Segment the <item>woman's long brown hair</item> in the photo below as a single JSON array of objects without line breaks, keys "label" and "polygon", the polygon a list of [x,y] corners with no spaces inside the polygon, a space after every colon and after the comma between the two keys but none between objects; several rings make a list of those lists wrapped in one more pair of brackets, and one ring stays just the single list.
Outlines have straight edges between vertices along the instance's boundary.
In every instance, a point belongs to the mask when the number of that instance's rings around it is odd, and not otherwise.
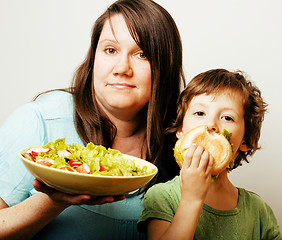
[{"label": "woman's long brown hair", "polygon": [[[75,122],[78,134],[84,143],[92,142],[96,144],[101,144],[107,147],[111,147],[116,134],[116,128],[114,124],[101,113],[95,98],[95,93],[93,85],[93,69],[95,54],[100,35],[104,25],[105,21],[115,14],[121,14],[124,18],[132,37],[143,51],[150,63],[152,80],[151,83],[152,94],[147,106],[144,110],[144,122],[146,130],[146,138],[143,143],[147,145],[146,160],[158,165],[159,171],[156,181],[159,182],[167,181],[179,173],[179,169],[173,157],[173,149],[176,139],[175,135],[169,134],[165,135],[165,129],[170,126],[176,117],[176,103],[182,87],[185,83],[182,66],[182,45],[179,33],[176,24],[168,12],[158,4],[150,0],[121,0],[112,4],[97,20],[94,25],[92,33],[91,44],[86,57],[75,73],[71,90],[74,99],[75,109]],[[153,182],[146,187],[148,188]]]}]

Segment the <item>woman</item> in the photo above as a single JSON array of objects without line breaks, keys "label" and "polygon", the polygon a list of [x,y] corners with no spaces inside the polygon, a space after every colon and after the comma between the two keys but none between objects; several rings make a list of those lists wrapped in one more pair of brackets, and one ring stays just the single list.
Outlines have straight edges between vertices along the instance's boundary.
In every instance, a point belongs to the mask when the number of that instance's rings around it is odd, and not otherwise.
[{"label": "woman", "polygon": [[[68,143],[77,142],[85,145],[90,142],[117,149],[124,153],[145,159],[157,165],[160,170],[155,182],[163,182],[175,176],[179,170],[173,158],[172,150],[175,136],[164,136],[164,131],[176,117],[176,103],[182,84],[185,85],[182,67],[182,45],[176,25],[167,11],[151,0],[122,0],[114,3],[96,21],[93,29],[91,45],[85,60],[77,70],[73,80],[73,85],[70,89],[62,91],[51,91],[40,96],[33,102],[25,105],[10,116],[0,129],[0,205],[0,238],[23,239],[34,237],[40,239],[68,238],[77,239],[141,239],[145,237],[137,232],[136,224],[142,209],[142,193],[135,193],[124,196],[92,198],[87,195],[70,195],[54,190],[34,179],[27,171],[17,157],[17,153],[22,147],[40,145],[64,137]],[[33,186],[38,192],[32,190]]]}]

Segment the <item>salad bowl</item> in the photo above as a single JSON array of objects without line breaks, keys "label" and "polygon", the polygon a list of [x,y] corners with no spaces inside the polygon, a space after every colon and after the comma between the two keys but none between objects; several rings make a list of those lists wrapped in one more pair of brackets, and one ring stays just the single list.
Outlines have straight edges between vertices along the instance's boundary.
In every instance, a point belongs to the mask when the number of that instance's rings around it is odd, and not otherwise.
[{"label": "salad bowl", "polygon": [[25,166],[34,176],[34,177],[43,182],[47,185],[61,191],[72,194],[88,194],[94,196],[112,196],[126,194],[130,192],[134,191],[142,187],[152,180],[155,175],[157,174],[158,170],[156,166],[149,162],[139,158],[124,154],[122,154],[124,158],[133,160],[136,166],[142,168],[146,165],[148,174],[137,176],[107,176],[101,175],[87,174],[76,172],[65,171],[60,169],[50,167],[39,164],[24,156],[24,153],[28,152],[28,147],[19,152],[19,156],[23,162]]}]

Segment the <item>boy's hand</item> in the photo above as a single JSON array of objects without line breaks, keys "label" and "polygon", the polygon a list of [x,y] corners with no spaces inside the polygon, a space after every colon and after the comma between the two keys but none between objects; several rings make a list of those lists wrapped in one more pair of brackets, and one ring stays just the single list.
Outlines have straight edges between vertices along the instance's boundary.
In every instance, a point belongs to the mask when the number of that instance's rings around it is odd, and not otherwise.
[{"label": "boy's hand", "polygon": [[183,154],[184,160],[180,174],[181,198],[186,199],[190,201],[204,201],[209,187],[211,183],[211,172],[214,161],[211,155],[201,146],[193,145],[187,149]]}]

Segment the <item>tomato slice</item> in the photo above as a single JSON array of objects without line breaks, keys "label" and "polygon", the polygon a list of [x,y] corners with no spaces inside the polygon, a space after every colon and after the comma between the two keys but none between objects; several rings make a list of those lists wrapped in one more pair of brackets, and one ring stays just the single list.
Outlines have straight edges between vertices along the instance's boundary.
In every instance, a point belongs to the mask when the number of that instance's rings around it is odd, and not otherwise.
[{"label": "tomato slice", "polygon": [[70,167],[63,167],[59,169],[72,172],[77,172],[75,170]]},{"label": "tomato slice", "polygon": [[42,159],[38,160],[37,163],[38,163],[45,166],[49,167],[53,165],[49,162]]},{"label": "tomato slice", "polygon": [[107,171],[109,169],[103,165],[100,163],[99,162],[100,168],[101,173],[103,171]]},{"label": "tomato slice", "polygon": [[70,159],[69,162],[70,166],[73,167],[77,167],[82,165],[82,163],[81,163],[76,160],[72,159]]},{"label": "tomato slice", "polygon": [[84,167],[83,165],[76,167],[75,170],[80,173],[88,174],[88,173]]}]

